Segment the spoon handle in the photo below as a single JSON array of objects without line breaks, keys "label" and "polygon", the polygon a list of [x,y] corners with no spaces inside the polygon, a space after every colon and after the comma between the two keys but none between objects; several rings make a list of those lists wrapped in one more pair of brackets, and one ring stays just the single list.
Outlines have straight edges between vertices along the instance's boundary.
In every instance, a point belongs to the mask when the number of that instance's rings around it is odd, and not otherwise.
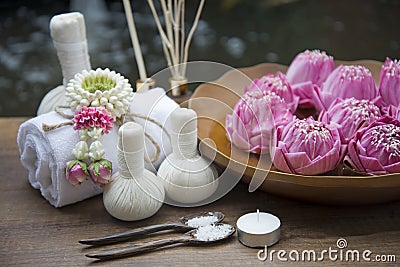
[{"label": "spoon handle", "polygon": [[110,235],[80,240],[79,243],[89,245],[103,245],[115,243],[125,241],[132,239],[141,237],[144,235],[161,231],[166,230],[186,231],[195,229],[179,223],[167,223],[165,224],[161,224],[144,227],[134,229]]},{"label": "spoon handle", "polygon": [[128,246],[120,248],[116,248],[107,250],[103,250],[97,253],[89,253],[85,255],[86,257],[93,258],[100,260],[106,260],[126,257],[133,256],[137,254],[142,253],[150,252],[163,247],[175,244],[184,243],[189,243],[192,239],[189,237],[180,237],[174,238],[167,239],[148,242],[138,245]]}]

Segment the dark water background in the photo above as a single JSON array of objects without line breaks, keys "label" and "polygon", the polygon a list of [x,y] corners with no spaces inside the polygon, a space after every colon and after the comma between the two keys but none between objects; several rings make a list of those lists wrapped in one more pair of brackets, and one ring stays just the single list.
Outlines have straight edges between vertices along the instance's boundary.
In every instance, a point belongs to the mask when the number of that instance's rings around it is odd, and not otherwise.
[{"label": "dark water background", "polygon": [[[336,58],[344,60],[365,59],[373,59],[383,61],[385,57],[400,58],[400,0],[207,0],[201,20],[190,50],[190,60],[209,60],[223,63],[236,67],[248,66],[263,62],[276,62],[288,65],[295,55],[303,50],[316,48],[325,50]],[[62,77],[55,50],[49,35],[49,21],[53,15],[71,11],[81,11],[85,16],[90,56],[92,67],[108,67],[121,73],[132,81],[137,79],[138,74],[121,1],[83,0],[24,0],[0,0],[0,116],[33,116],[44,94],[61,83]],[[163,69],[166,64],[163,55],[161,45],[152,16],[145,0],[134,0],[133,4],[134,14],[149,75]],[[197,1],[187,1],[187,23],[191,22]]]}]

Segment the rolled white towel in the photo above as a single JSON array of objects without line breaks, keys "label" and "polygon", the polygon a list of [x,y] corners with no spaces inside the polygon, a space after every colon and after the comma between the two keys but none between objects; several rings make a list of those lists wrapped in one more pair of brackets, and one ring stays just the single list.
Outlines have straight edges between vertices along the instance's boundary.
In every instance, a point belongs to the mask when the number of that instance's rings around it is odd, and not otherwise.
[{"label": "rolled white towel", "polygon": [[[66,164],[69,160],[73,160],[72,150],[79,139],[79,133],[74,130],[72,126],[66,126],[47,132],[42,131],[42,124],[54,125],[68,120],[53,111],[24,122],[20,127],[17,138],[22,164],[28,171],[28,178],[33,188],[39,189],[43,197],[49,201],[54,207],[60,207],[77,202],[96,195],[102,192],[102,189],[96,185],[89,179],[84,182],[79,186],[73,186],[67,181],[65,172]],[[118,132],[115,126],[108,134],[104,136],[103,145],[106,155],[106,159],[110,160],[113,164],[113,172],[117,171],[117,164],[116,141],[118,137]]]},{"label": "rolled white towel", "polygon": [[[65,170],[66,162],[73,159],[71,152],[75,145],[79,140],[79,135],[77,131],[73,130],[72,126],[66,126],[47,132],[42,131],[42,124],[52,125],[64,122],[69,120],[52,111],[29,120],[25,122],[20,126],[17,138],[17,142],[19,147],[22,165],[28,170],[28,177],[29,181],[33,187],[40,190],[42,195],[55,207],[60,207],[80,201],[98,194],[102,192],[101,188],[95,185],[91,180],[87,180],[79,186],[73,186],[66,179]],[[174,101],[165,95],[165,91],[161,88],[156,88],[144,93],[136,93],[131,104],[131,109],[135,114],[139,114],[143,117],[149,117],[163,126],[168,133],[171,129],[167,119],[171,112],[179,106]],[[156,171],[161,163],[172,150],[168,135],[158,126],[150,121],[136,117],[134,120],[144,126],[145,132],[153,138],[157,143],[161,150],[157,161],[153,163],[145,162],[145,168],[151,171]],[[106,153],[106,159],[110,160],[113,164],[113,172],[117,172],[117,148],[118,136],[117,127],[114,127],[103,139],[103,146]],[[154,158],[156,149],[151,141],[147,137],[144,145],[149,158]]]}]

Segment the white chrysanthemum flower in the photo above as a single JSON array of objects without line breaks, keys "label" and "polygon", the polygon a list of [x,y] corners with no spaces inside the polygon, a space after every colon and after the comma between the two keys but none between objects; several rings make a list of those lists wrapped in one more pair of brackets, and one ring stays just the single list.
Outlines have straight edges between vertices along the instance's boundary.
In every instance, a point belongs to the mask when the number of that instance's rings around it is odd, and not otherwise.
[{"label": "white chrysanthemum flower", "polygon": [[88,71],[84,70],[80,73],[76,74],[74,78],[68,83],[66,90],[66,96],[72,111],[80,110],[83,106],[92,107],[105,107],[112,117],[117,118],[127,113],[131,102],[133,98],[133,90],[128,80],[118,73],[111,71],[107,68],[103,70],[99,68],[97,69]]}]

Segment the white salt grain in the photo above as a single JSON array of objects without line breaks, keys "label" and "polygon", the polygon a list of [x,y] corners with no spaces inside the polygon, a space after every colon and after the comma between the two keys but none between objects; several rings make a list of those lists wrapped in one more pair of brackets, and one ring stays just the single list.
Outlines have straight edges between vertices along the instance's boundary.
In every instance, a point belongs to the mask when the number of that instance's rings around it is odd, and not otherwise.
[{"label": "white salt grain", "polygon": [[210,225],[202,226],[197,229],[195,234],[194,235],[198,241],[213,241],[221,239],[228,236],[231,232],[232,230],[232,226],[228,224],[220,224],[216,225],[212,224]]},{"label": "white salt grain", "polygon": [[191,227],[197,228],[203,226],[209,225],[217,222],[218,221],[218,217],[210,214],[210,215],[201,216],[193,218],[187,221],[187,225]]}]

